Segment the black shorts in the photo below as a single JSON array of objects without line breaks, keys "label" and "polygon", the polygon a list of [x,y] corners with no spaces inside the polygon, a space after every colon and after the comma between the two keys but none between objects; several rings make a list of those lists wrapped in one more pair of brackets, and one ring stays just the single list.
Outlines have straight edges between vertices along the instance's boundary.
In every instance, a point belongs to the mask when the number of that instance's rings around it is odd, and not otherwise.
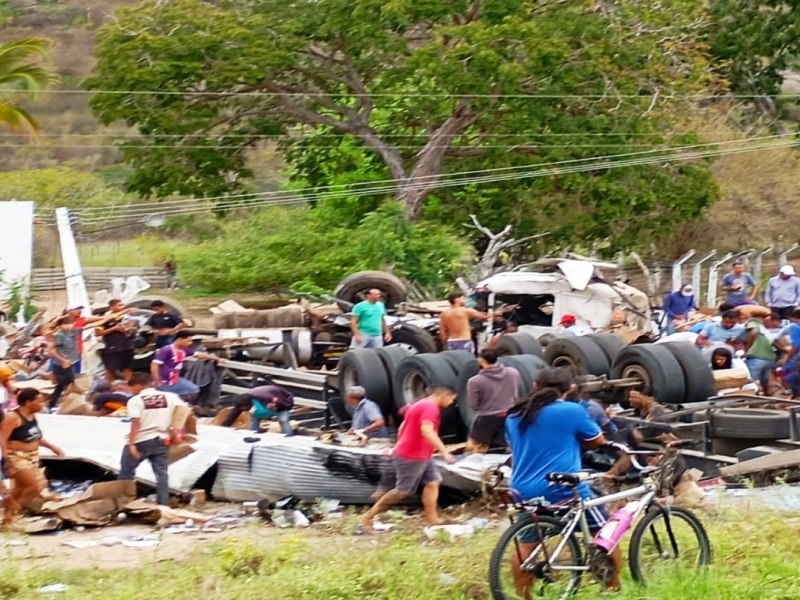
[{"label": "black shorts", "polygon": [[117,372],[132,368],[134,357],[134,350],[129,350],[117,351],[109,353],[103,353],[102,357],[105,368],[110,371]]},{"label": "black shorts", "polygon": [[478,444],[485,446],[491,449],[502,449],[506,448],[507,444],[505,436],[505,416],[493,416],[479,416],[475,418],[469,432],[468,437]]},{"label": "black shorts", "polygon": [[410,460],[392,455],[391,461],[387,464],[378,487],[378,492],[385,492],[394,489],[411,494],[415,493],[420,486],[441,481],[441,476],[433,460]]}]

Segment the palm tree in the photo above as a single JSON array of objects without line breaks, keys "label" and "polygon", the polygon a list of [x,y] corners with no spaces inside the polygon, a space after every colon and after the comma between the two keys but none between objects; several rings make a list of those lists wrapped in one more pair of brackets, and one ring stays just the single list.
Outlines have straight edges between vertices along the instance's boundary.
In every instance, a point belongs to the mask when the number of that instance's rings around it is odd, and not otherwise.
[{"label": "palm tree", "polygon": [[29,37],[0,44],[0,127],[4,126],[14,129],[26,129],[35,131],[39,128],[34,117],[12,100],[13,95],[19,94],[28,99],[34,99],[43,91],[49,88],[57,81],[57,77],[38,61],[46,56],[49,46],[49,41],[43,38]]}]

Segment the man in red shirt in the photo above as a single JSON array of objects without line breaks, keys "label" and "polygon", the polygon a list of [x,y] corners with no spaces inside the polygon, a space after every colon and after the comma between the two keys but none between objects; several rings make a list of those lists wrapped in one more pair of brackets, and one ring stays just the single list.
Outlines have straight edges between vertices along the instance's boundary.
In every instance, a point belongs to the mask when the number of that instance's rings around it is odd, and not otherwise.
[{"label": "man in red shirt", "polygon": [[391,467],[384,473],[375,495],[377,501],[365,515],[362,521],[363,529],[372,530],[375,517],[410,495],[415,493],[421,484],[423,485],[422,497],[425,519],[428,525],[436,525],[441,523],[438,513],[438,499],[441,477],[432,459],[434,451],[439,451],[448,463],[456,462],[454,456],[448,452],[438,434],[441,417],[439,412],[452,404],[456,396],[456,391],[444,385],[433,389],[429,396],[420,400],[408,408],[398,433],[398,439],[393,451]]}]

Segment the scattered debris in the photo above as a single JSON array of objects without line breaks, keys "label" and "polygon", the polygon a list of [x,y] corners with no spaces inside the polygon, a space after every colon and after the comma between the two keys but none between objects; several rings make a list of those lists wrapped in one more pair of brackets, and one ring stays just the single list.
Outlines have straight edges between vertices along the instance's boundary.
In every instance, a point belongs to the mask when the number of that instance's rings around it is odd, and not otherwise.
[{"label": "scattered debris", "polygon": [[67,591],[71,588],[69,585],[61,583],[54,583],[38,588],[36,591],[40,593],[62,593]]},{"label": "scattered debris", "polygon": [[442,535],[447,535],[451,540],[458,537],[467,537],[471,536],[478,530],[490,527],[490,522],[486,519],[476,517],[471,519],[465,523],[461,524],[451,524],[431,526],[424,528],[423,533],[430,539],[434,539]]}]

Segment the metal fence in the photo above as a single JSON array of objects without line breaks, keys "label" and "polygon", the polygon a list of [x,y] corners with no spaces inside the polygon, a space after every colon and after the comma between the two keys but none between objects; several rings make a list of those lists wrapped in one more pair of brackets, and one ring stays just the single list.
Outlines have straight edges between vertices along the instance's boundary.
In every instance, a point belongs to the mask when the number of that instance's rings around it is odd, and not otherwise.
[{"label": "metal fence", "polygon": [[[129,268],[84,267],[82,271],[88,291],[110,288],[112,278],[126,278],[132,276],[138,276],[146,280],[155,289],[166,289],[169,284],[169,277],[161,267]],[[63,268],[39,268],[33,269],[31,286],[34,291],[48,291],[65,289],[65,280]]]}]

